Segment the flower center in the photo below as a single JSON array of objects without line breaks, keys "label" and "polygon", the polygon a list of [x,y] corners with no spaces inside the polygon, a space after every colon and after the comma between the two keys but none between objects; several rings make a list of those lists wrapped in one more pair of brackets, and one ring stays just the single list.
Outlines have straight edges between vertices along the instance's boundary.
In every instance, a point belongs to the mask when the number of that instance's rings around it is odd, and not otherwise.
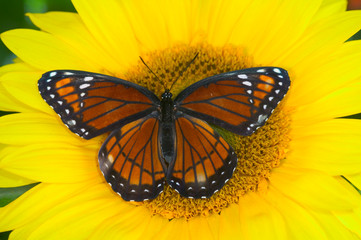
[{"label": "flower center", "polygon": [[[232,203],[237,203],[247,192],[266,191],[271,170],[279,165],[285,157],[289,141],[289,117],[281,102],[264,126],[250,136],[241,136],[216,127],[218,131],[233,148],[238,156],[238,164],[231,179],[227,182],[223,188],[208,199],[192,199],[183,197],[166,184],[163,192],[156,199],[134,204],[142,205],[148,208],[152,214],[158,214],[168,219],[179,218],[189,219],[196,216],[205,216],[220,212]],[[191,84],[207,77],[222,73],[256,66],[241,48],[232,46],[218,47],[213,47],[209,45],[201,44],[193,46],[182,45],[159,51],[155,51],[142,56],[145,62],[158,77],[154,76],[140,60],[136,67],[131,69],[122,77],[145,87],[149,89],[159,96],[179,78],[171,90],[174,96]],[[185,70],[185,68],[198,52],[199,54],[192,64]]]}]

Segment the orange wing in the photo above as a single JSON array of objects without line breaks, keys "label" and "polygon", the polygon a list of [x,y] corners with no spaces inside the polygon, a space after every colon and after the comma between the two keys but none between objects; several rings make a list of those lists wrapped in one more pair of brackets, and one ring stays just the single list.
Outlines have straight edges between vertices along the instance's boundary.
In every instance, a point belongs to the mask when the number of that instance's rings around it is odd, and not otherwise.
[{"label": "orange wing", "polygon": [[286,70],[274,67],[263,67],[261,68],[253,68],[220,74],[202,80],[190,86],[181,92],[174,101],[176,105],[177,110],[206,121],[206,122],[217,125],[228,130],[241,135],[250,135],[258,128],[264,125],[268,118],[287,92],[290,85],[290,81]]},{"label": "orange wing", "polygon": [[84,138],[89,139],[106,132],[138,119],[144,117],[152,112],[159,106],[160,102],[158,98],[151,92],[147,89],[136,84],[121,79],[99,74],[87,72],[68,70],[59,70],[45,73],[38,83],[40,93],[44,99],[54,110],[60,117],[64,123],[71,131]]},{"label": "orange wing", "polygon": [[155,198],[164,188],[164,172],[165,166],[161,158],[158,138],[159,122],[157,118],[157,112],[151,115],[125,125],[121,129],[113,131],[109,136],[100,149],[98,158],[100,168],[106,180],[111,186],[124,200],[131,201],[142,201]]},{"label": "orange wing", "polygon": [[232,175],[237,163],[237,157],[232,148],[220,135],[205,122],[199,119],[187,115],[178,113],[175,121],[176,135],[176,158],[171,162],[167,172],[167,182],[177,191],[183,196],[191,198],[205,198],[209,197],[221,188],[228,180]]}]

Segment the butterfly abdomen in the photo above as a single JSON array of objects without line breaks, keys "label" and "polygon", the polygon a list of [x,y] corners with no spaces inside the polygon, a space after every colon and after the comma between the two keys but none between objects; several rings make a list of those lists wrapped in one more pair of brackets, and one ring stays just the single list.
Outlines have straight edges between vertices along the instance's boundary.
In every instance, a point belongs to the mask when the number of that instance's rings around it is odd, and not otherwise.
[{"label": "butterfly abdomen", "polygon": [[174,118],[174,104],[172,98],[172,94],[167,90],[162,94],[161,107],[161,123],[159,135],[161,151],[165,161],[168,165],[174,160],[175,148],[175,141]]}]

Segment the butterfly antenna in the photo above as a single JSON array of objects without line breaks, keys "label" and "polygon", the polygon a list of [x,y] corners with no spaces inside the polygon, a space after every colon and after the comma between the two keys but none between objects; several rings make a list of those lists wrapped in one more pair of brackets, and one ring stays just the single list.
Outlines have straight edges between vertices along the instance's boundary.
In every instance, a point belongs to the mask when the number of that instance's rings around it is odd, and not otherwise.
[{"label": "butterfly antenna", "polygon": [[151,69],[145,62],[140,55],[139,57],[142,62],[149,70],[156,78],[159,82],[160,80],[160,79]]},{"label": "butterfly antenna", "polygon": [[188,63],[186,67],[182,70],[176,80],[174,81],[169,89],[169,91],[171,90],[174,85],[180,78],[181,76],[182,78],[183,74],[195,60],[199,54],[199,52],[197,52],[193,59]]}]

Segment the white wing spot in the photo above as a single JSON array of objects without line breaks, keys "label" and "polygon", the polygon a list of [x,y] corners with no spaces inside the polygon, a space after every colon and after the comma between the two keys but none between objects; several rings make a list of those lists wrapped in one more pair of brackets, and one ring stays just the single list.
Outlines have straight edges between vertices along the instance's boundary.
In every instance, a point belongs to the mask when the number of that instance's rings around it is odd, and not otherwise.
[{"label": "white wing spot", "polygon": [[70,112],[70,110],[69,109],[65,109],[66,114],[69,114]]},{"label": "white wing spot", "polygon": [[239,73],[238,78],[242,79],[246,79],[249,77],[245,74],[240,74]]},{"label": "white wing spot", "polygon": [[267,105],[263,105],[263,106],[264,111],[267,107]]},{"label": "white wing spot", "polygon": [[279,94],[280,92],[280,90],[278,89],[274,91],[276,92],[274,93]]},{"label": "white wing spot", "polygon": [[180,183],[178,182],[176,182],[176,185],[180,186]]},{"label": "white wing spot", "polygon": [[53,80],[51,79],[47,79],[46,82],[51,82]]},{"label": "white wing spot", "polygon": [[223,171],[222,170],[221,175],[224,175],[226,173]]},{"label": "white wing spot", "polygon": [[281,86],[283,85],[283,82],[281,82],[277,83]]},{"label": "white wing spot", "polygon": [[249,99],[249,102],[253,104],[254,103],[253,99]]},{"label": "white wing spot", "polygon": [[192,190],[194,188],[190,187],[186,190]]},{"label": "white wing spot", "polygon": [[55,98],[55,95],[53,94],[48,95],[52,98]]},{"label": "white wing spot", "polygon": [[249,127],[247,127],[247,130],[250,131],[252,129]]},{"label": "white wing spot", "polygon": [[157,185],[157,187],[161,187],[163,185],[161,183]]},{"label": "white wing spot", "polygon": [[264,69],[260,69],[255,72],[266,72],[266,70]]},{"label": "white wing spot", "polygon": [[50,77],[54,77],[57,73],[58,72],[51,72],[49,75]]},{"label": "white wing spot", "polygon": [[85,92],[81,92],[80,95],[82,97],[83,97],[87,94]]},{"label": "white wing spot", "polygon": [[124,187],[124,184],[122,183],[118,184],[122,187]]},{"label": "white wing spot", "polygon": [[243,84],[247,86],[252,86],[252,83],[249,81],[243,81]]},{"label": "white wing spot", "polygon": [[133,188],[130,192],[136,192]]},{"label": "white wing spot", "polygon": [[82,84],[78,87],[81,89],[84,89],[91,86],[90,84]]},{"label": "white wing spot", "polygon": [[285,78],[281,75],[278,75],[279,78]]},{"label": "white wing spot", "polygon": [[85,128],[81,128],[80,131],[84,133],[86,131]]},{"label": "white wing spot", "polygon": [[248,90],[246,91],[248,94],[252,94],[252,90]]},{"label": "white wing spot", "polygon": [[84,80],[85,81],[91,81],[95,78],[94,77],[88,76],[89,77],[85,77]]},{"label": "white wing spot", "polygon": [[47,86],[47,90],[50,90],[52,88],[49,86]]},{"label": "white wing spot", "polygon": [[62,105],[64,103],[61,101],[56,101],[60,104],[58,105]]},{"label": "white wing spot", "polygon": [[148,189],[144,189],[144,192],[149,192],[149,190]]},{"label": "white wing spot", "polygon": [[67,75],[74,75],[74,73],[70,72],[65,72],[62,74]]},{"label": "white wing spot", "polygon": [[202,199],[206,199],[206,196],[201,196]]},{"label": "white wing spot", "polygon": [[70,120],[67,122],[70,126],[74,126],[76,123],[76,121],[74,120]]},{"label": "white wing spot", "polygon": [[277,73],[281,73],[280,69],[278,68],[274,68],[273,71]]},{"label": "white wing spot", "polygon": [[201,189],[206,189],[206,187],[202,186]]},{"label": "white wing spot", "polygon": [[269,101],[271,101],[275,98],[271,96],[270,98],[269,96]]},{"label": "white wing spot", "polygon": [[212,184],[215,184],[217,182],[215,181],[213,179]]}]

